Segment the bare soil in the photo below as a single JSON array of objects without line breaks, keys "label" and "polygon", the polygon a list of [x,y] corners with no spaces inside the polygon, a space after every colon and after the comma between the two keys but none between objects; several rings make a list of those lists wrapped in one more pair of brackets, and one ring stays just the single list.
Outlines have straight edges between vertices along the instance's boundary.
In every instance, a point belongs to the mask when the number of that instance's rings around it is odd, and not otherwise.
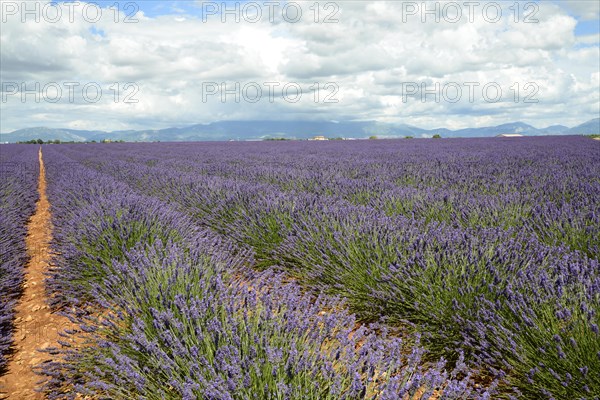
[{"label": "bare soil", "polygon": [[0,399],[45,399],[44,395],[37,390],[42,379],[39,375],[35,374],[32,368],[52,359],[50,354],[38,351],[50,347],[61,347],[57,343],[58,339],[67,340],[59,336],[59,332],[73,327],[69,320],[62,316],[52,313],[47,303],[47,296],[44,280],[50,261],[50,243],[52,236],[52,231],[50,207],[46,194],[45,170],[40,147],[39,154],[40,173],[38,185],[39,197],[34,215],[30,218],[27,228],[26,246],[30,259],[25,269],[24,290],[19,302],[15,309],[16,313],[13,353],[9,362],[7,373],[0,377]]}]

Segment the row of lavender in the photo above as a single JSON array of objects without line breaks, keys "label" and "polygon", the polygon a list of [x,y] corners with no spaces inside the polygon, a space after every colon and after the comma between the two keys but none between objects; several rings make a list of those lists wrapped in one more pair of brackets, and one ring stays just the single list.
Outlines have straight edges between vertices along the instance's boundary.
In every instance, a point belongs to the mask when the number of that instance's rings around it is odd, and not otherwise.
[{"label": "row of lavender", "polygon": [[113,398],[184,399],[206,398],[219,399],[285,398],[300,399],[430,398],[435,390],[441,398],[488,398],[493,391],[475,390],[467,367],[460,362],[452,371],[445,371],[443,362],[426,363],[417,337],[409,343],[388,336],[384,326],[356,327],[355,317],[347,312],[343,302],[323,295],[303,294],[298,284],[284,282],[282,275],[270,270],[258,274],[246,268],[253,261],[247,252],[201,227],[188,215],[154,196],[139,193],[128,184],[84,165],[89,161],[83,153],[92,147],[44,146],[44,158],[47,169],[48,193],[53,215],[55,264],[50,272],[48,286],[54,308],[61,309],[81,326],[81,331],[67,331],[87,342],[75,349],[65,342],[63,349],[50,349],[59,357],[40,371],[48,377],[46,388],[50,398],[73,398],[78,394]]},{"label": "row of lavender", "polygon": [[122,174],[130,162],[145,163],[151,176],[164,169],[199,174],[220,179],[225,182],[265,185],[281,192],[306,193],[320,197],[332,196],[355,205],[364,205],[383,212],[389,216],[399,215],[429,221],[438,221],[457,226],[513,227],[527,231],[544,243],[552,245],[562,244],[596,258],[600,251],[600,227],[599,202],[596,198],[598,167],[598,145],[585,138],[530,138],[519,142],[482,139],[457,140],[432,143],[413,141],[390,146],[390,142],[364,143],[328,143],[316,148],[310,143],[277,143],[245,144],[231,143],[200,148],[187,145],[161,145],[159,151],[153,145],[136,145],[136,157],[130,157],[128,145],[111,147],[111,157],[123,160],[123,165],[112,165],[114,174]]},{"label": "row of lavender", "polygon": [[456,360],[463,351],[469,363],[483,374],[506,379],[506,392],[527,397],[592,398],[600,391],[600,338],[599,334],[600,274],[598,265],[600,170],[600,145],[585,138],[540,138],[508,141],[494,139],[437,141],[391,141],[350,143],[164,144],[93,146],[64,148],[67,157],[113,176],[137,192],[166,201],[194,218],[195,223],[212,229],[253,252],[258,267],[280,266],[306,286],[344,297],[363,320],[383,320],[391,326],[408,326],[422,334],[432,354]]},{"label": "row of lavender", "polygon": [[6,367],[13,334],[14,307],[21,291],[25,265],[28,257],[25,243],[27,219],[34,213],[37,196],[37,185],[38,173],[37,154],[38,148],[34,146],[14,145],[1,145],[0,150],[0,294],[0,374]]},{"label": "row of lavender", "polygon": [[[183,147],[161,148],[159,159],[152,148],[137,160],[156,167],[147,170],[150,177],[165,168],[202,173],[228,183],[250,183],[259,188],[281,189],[285,192],[314,194],[318,198],[329,197],[345,200],[354,205],[362,205],[384,212],[387,216],[402,215],[415,219],[444,222],[449,225],[467,227],[471,226],[514,227],[526,231],[548,245],[563,244],[596,258],[598,253],[599,221],[597,195],[598,149],[585,138],[575,138],[572,142],[545,137],[544,142],[521,142],[513,148],[514,142],[500,142],[501,147],[484,153],[485,146],[491,143],[472,141],[443,143],[447,148],[420,149],[414,146],[395,151],[389,145],[339,150],[336,146],[310,155],[300,162],[298,155],[306,156],[304,149],[292,146],[244,148],[242,153],[231,144],[221,148],[209,148],[193,161],[195,149],[188,155]],[[110,164],[114,174],[122,174],[133,157],[125,156],[127,162],[121,165]],[[466,157],[470,158],[462,165],[459,160]],[[423,157],[427,149],[429,157]]]}]

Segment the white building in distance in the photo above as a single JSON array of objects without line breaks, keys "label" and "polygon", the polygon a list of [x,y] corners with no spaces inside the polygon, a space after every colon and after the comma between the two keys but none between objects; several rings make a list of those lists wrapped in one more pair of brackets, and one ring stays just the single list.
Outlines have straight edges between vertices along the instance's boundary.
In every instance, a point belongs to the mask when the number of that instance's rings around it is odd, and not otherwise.
[{"label": "white building in distance", "polygon": [[523,137],[524,135],[519,134],[515,133],[508,133],[504,134],[500,134],[495,137],[508,138],[519,137]]}]

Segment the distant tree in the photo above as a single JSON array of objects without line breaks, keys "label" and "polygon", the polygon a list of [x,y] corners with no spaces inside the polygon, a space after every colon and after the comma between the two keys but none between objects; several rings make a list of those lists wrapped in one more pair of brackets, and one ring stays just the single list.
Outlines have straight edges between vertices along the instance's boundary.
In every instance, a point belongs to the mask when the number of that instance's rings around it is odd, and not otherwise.
[{"label": "distant tree", "polygon": [[41,139],[37,139],[36,143],[38,144],[42,144],[45,142]]},{"label": "distant tree", "polygon": [[434,134],[432,138],[436,139],[440,139],[441,137],[442,136],[438,134]]},{"label": "distant tree", "polygon": [[405,139],[413,139],[413,136],[405,136]]},{"label": "distant tree", "polygon": [[58,139],[57,139],[52,142],[52,143],[56,144],[60,144],[62,142]]},{"label": "distant tree", "polygon": [[375,135],[369,137],[370,140],[375,140],[379,138]]}]

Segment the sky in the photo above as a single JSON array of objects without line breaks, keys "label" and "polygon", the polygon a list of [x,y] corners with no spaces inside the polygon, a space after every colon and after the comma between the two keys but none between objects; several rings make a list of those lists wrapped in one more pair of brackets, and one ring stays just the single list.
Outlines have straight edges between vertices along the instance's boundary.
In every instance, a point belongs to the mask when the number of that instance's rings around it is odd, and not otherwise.
[{"label": "sky", "polygon": [[0,132],[36,126],[93,130],[157,129],[227,120],[372,120],[413,125],[428,129],[478,127],[521,121],[539,128],[559,124],[571,127],[600,116],[600,1],[266,1],[121,1],[73,2],[0,0],[1,23],[0,40]]}]

